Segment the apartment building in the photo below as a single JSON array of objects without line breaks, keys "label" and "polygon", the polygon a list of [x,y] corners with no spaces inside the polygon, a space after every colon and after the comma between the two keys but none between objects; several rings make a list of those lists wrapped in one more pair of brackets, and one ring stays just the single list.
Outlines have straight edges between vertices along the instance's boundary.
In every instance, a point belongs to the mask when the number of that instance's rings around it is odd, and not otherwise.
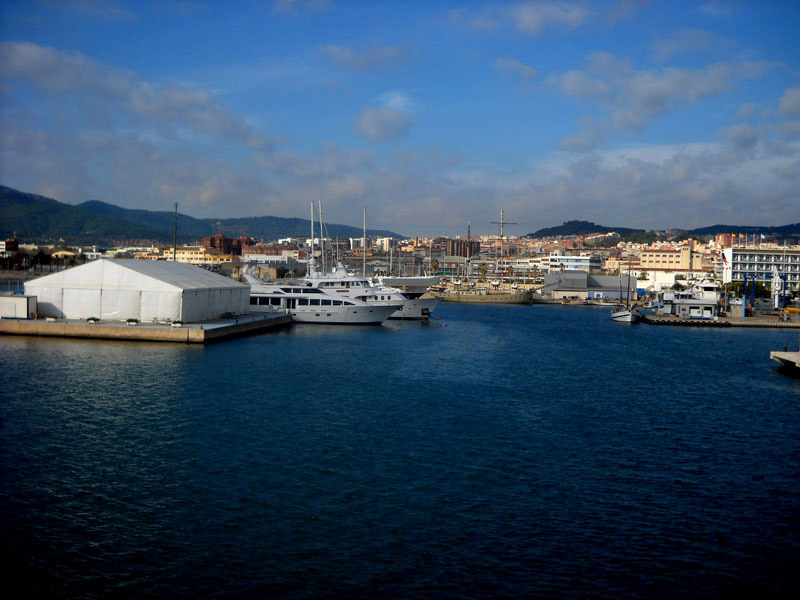
[{"label": "apartment building", "polygon": [[722,282],[727,283],[743,281],[745,277],[752,278],[762,282],[771,282],[775,268],[780,275],[786,275],[787,289],[796,291],[800,290],[800,245],[790,247],[741,247],[726,248],[722,253],[720,268]]},{"label": "apartment building", "polygon": [[561,271],[599,272],[603,266],[603,259],[597,255],[584,253],[575,255],[567,255],[555,253],[551,253],[549,257],[548,272],[553,273]]}]

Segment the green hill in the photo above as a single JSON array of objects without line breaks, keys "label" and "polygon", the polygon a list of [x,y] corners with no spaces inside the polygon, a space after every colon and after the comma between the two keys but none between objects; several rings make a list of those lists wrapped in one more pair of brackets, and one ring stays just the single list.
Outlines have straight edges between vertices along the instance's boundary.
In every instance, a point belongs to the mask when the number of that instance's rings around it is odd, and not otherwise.
[{"label": "green hill", "polygon": [[[90,201],[74,206],[41,196],[22,192],[0,185],[0,237],[6,238],[14,236],[21,240],[41,242],[62,240],[71,244],[98,244],[139,240],[149,240],[171,244],[174,234],[174,213],[169,211],[154,211],[127,209],[96,200]],[[310,234],[310,220],[266,216],[228,219],[200,219],[178,214],[178,243],[194,241],[216,233],[222,233],[229,237],[249,236],[269,240],[293,236],[306,236]],[[360,237],[363,229],[346,225],[326,225],[329,236]],[[387,230],[368,230],[367,235],[400,238],[405,237]]]},{"label": "green hill", "polygon": [[616,232],[623,236],[635,232],[643,232],[644,230],[631,229],[627,228],[615,228],[598,225],[592,222],[575,220],[565,222],[559,226],[544,228],[529,234],[526,236],[538,238],[548,237],[586,235],[591,234]]},{"label": "green hill", "polygon": [[745,226],[717,225],[689,230],[672,230],[665,232],[656,232],[620,227],[608,227],[585,221],[574,220],[565,222],[559,226],[543,228],[526,236],[535,238],[584,235],[615,232],[619,234],[621,239],[627,241],[648,242],[658,238],[671,238],[692,237],[699,238],[708,237],[721,233],[762,234],[769,239],[788,239],[800,237],[800,223],[783,226]]}]

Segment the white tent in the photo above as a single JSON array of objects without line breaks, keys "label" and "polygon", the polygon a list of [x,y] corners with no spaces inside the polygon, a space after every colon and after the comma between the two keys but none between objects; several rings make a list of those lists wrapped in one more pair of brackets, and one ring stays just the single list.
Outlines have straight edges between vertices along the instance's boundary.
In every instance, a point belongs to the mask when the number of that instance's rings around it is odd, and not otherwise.
[{"label": "white tent", "polygon": [[192,265],[174,262],[125,259],[103,259],[48,275],[25,283],[25,294],[38,296],[38,315],[77,319],[95,317],[105,320],[123,321],[129,319],[137,319],[141,321],[164,320],[194,322],[217,318],[225,314],[244,314],[249,312],[250,286]]}]

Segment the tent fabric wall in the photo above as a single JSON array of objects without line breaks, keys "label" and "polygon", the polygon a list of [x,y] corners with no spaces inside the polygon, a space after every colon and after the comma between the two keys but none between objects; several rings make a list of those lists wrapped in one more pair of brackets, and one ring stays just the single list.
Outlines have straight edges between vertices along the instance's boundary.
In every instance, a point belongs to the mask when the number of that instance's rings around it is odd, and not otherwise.
[{"label": "tent fabric wall", "polygon": [[35,287],[26,282],[25,287],[26,295],[33,295],[37,297],[37,313],[43,316],[51,316],[61,318],[65,316],[62,310],[62,306],[63,290],[58,287]]},{"label": "tent fabric wall", "polygon": [[93,289],[85,289],[63,288],[63,311],[65,314],[76,315],[72,318],[78,318],[85,319],[91,317],[97,317],[101,314],[102,298],[101,290]]},{"label": "tent fabric wall", "polygon": [[25,284],[26,294],[37,296],[40,315],[81,319],[91,317],[119,321],[135,318],[142,321],[163,320],[194,322],[217,318],[225,314],[245,314],[249,312],[250,286],[191,265],[161,261],[123,260],[106,260],[102,259],[30,281]]}]

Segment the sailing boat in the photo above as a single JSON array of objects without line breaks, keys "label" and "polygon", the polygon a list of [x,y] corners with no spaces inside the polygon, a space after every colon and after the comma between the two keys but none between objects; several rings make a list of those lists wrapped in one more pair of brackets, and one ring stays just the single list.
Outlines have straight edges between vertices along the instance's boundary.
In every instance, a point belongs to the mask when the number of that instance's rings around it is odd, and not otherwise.
[{"label": "sailing boat", "polygon": [[[611,312],[611,319],[616,322],[633,323],[637,323],[640,319],[641,315],[638,310],[632,307],[630,301],[630,260],[628,264],[627,283],[625,297],[625,305],[621,304]],[[622,300],[622,295],[620,292],[620,300]],[[620,286],[621,284],[621,274],[620,276]]]}]

